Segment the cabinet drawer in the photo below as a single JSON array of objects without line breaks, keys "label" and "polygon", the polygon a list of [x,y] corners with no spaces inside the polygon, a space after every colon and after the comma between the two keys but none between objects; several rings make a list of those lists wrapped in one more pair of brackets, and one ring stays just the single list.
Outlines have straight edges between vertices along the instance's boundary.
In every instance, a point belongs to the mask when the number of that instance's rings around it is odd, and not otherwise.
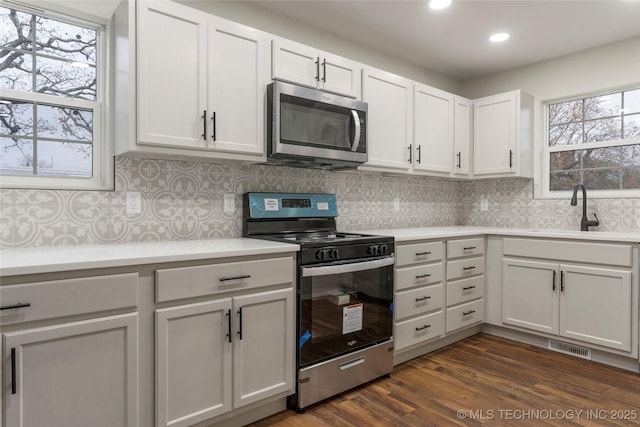
[{"label": "cabinet drawer", "polygon": [[442,336],[444,333],[444,313],[440,311],[435,313],[430,314],[413,319],[401,322],[395,324],[394,346],[396,351],[417,344]]},{"label": "cabinet drawer", "polygon": [[224,292],[280,284],[292,283],[294,279],[294,264],[293,257],[282,257],[270,259],[235,262],[156,270],[156,302],[161,302],[192,297],[204,296]]},{"label": "cabinet drawer", "polygon": [[11,285],[0,287],[0,299],[2,308],[18,305],[29,304],[29,306],[17,308],[8,308],[0,311],[0,323],[8,324],[95,312],[107,310],[135,307],[138,305],[138,273],[129,273],[113,275],[78,278],[63,280]]},{"label": "cabinet drawer", "polygon": [[401,292],[396,292],[394,308],[395,312],[395,318],[400,319],[425,313],[442,308],[443,302],[443,284],[428,286]]},{"label": "cabinet drawer", "polygon": [[434,264],[420,265],[412,267],[400,268],[396,268],[395,275],[395,289],[399,290],[441,282],[443,278],[443,264],[440,262]]},{"label": "cabinet drawer", "polygon": [[565,241],[559,240],[544,240],[509,238],[503,239],[503,254],[508,255],[539,258],[595,264],[604,264],[616,266],[628,267],[632,267],[632,246],[623,244],[613,244]]},{"label": "cabinet drawer", "polygon": [[484,297],[485,289],[485,278],[484,275],[446,283],[446,300],[447,306],[454,305]]},{"label": "cabinet drawer", "polygon": [[446,310],[446,332],[448,333],[458,329],[480,323],[484,321],[485,315],[484,299],[481,299],[463,304]]},{"label": "cabinet drawer", "polygon": [[426,262],[442,260],[444,255],[444,244],[441,240],[436,242],[420,243],[416,244],[400,245],[396,245],[396,266],[400,266]]},{"label": "cabinet drawer", "polygon": [[452,240],[447,242],[447,258],[450,259],[462,257],[467,256],[479,255],[484,254],[484,238],[471,238],[473,239]]},{"label": "cabinet drawer", "polygon": [[484,273],[485,265],[485,259],[482,257],[468,258],[447,262],[447,280],[451,280],[461,278],[482,274]]}]

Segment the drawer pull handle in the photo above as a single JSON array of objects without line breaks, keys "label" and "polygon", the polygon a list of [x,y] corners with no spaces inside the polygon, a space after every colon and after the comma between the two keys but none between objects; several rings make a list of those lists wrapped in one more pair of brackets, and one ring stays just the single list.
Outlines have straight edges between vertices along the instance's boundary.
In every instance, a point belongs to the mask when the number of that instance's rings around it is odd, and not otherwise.
[{"label": "drawer pull handle", "polygon": [[476,249],[476,246],[472,246],[468,247],[463,247],[463,250],[469,250]]},{"label": "drawer pull handle", "polygon": [[416,326],[415,331],[420,331],[428,328],[432,326],[430,324],[428,325],[424,325],[421,327],[417,327]]},{"label": "drawer pull handle", "polygon": [[462,291],[464,291],[476,288],[476,287],[474,284],[473,286],[469,286],[461,288],[464,290]]},{"label": "drawer pull handle", "polygon": [[418,252],[417,251],[416,256],[420,256],[427,255],[431,254],[431,251],[427,251],[423,252]]},{"label": "drawer pull handle", "polygon": [[365,363],[365,356],[361,356],[361,357],[355,359],[344,363],[340,364],[340,370],[345,370],[356,366]]},{"label": "drawer pull handle", "polygon": [[236,280],[244,279],[249,278],[252,276],[250,275],[238,275],[240,276],[226,277],[221,277],[219,280],[220,282]]},{"label": "drawer pull handle", "polygon": [[0,307],[0,310],[4,310],[15,309],[20,308],[29,307],[32,305],[29,303],[16,303],[16,304],[4,306]]},{"label": "drawer pull handle", "polygon": [[17,388],[16,367],[16,349],[11,347],[11,394],[16,394],[17,392]]},{"label": "drawer pull handle", "polygon": [[468,267],[463,267],[463,270],[471,270],[476,268],[475,266],[472,266]]},{"label": "drawer pull handle", "polygon": [[416,275],[415,278],[417,279],[429,277],[432,275],[430,274],[423,274],[421,275]]},{"label": "drawer pull handle", "polygon": [[470,310],[466,312],[461,313],[464,315],[462,316],[465,316],[475,313],[475,310]]},{"label": "drawer pull handle", "polygon": [[414,300],[417,302],[424,301],[429,299],[432,297],[430,296],[423,296],[425,297],[417,298]]}]

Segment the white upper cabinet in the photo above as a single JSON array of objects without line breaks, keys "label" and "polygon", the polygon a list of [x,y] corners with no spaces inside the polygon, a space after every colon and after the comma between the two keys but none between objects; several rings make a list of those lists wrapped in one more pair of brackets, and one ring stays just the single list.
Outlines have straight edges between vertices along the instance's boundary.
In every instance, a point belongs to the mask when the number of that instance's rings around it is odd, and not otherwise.
[{"label": "white upper cabinet", "polygon": [[[120,112],[116,115],[116,155],[130,152],[169,156],[175,155],[204,159],[224,159],[262,161],[265,155],[264,129],[265,97],[269,65],[267,52],[268,46],[264,33],[170,1],[137,1],[137,18],[133,17],[135,11],[122,12],[123,5],[116,13],[116,98],[136,97],[133,104],[116,99],[117,108]],[[132,82],[121,70],[135,73],[136,69],[126,61],[137,65],[137,78]],[[123,54],[126,46],[130,49],[135,48],[135,56]],[[123,127],[134,129],[125,140]]]},{"label": "white upper cabinet", "polygon": [[272,79],[281,80],[355,98],[360,98],[361,92],[361,71],[362,65],[354,61],[285,39],[275,38],[272,43]]},{"label": "white upper cabinet", "polygon": [[361,168],[403,171],[408,171],[410,167],[410,146],[412,142],[412,97],[413,85],[411,81],[402,77],[383,71],[367,67],[363,70],[363,101],[368,102],[368,162]]},{"label": "white upper cabinet", "polygon": [[454,156],[453,175],[459,177],[471,177],[470,161],[472,154],[472,150],[471,131],[472,127],[471,112],[471,100],[454,95]]},{"label": "white upper cabinet", "polygon": [[513,91],[473,100],[474,144],[474,176],[488,177],[497,176],[511,176],[532,177],[533,170],[532,157],[533,130],[532,126],[533,116],[533,97],[520,91]]},{"label": "white upper cabinet", "polygon": [[141,143],[150,144],[172,145],[180,147],[205,148],[204,127],[204,113],[206,109],[207,79],[206,47],[207,43],[207,16],[201,12],[170,2],[140,2],[138,18],[138,98],[139,138]]},{"label": "white upper cabinet", "polygon": [[219,19],[211,19],[209,27],[209,65],[208,70],[209,86],[208,90],[211,113],[212,129],[208,136],[208,147],[223,151],[250,153],[260,155],[264,153],[264,128],[266,77],[265,39],[262,33],[243,26]]},{"label": "white upper cabinet", "polygon": [[411,157],[412,166],[414,171],[422,171],[442,175],[449,175],[452,170],[453,161],[454,127],[454,95],[422,84],[414,84],[414,106],[413,111],[414,133]]}]

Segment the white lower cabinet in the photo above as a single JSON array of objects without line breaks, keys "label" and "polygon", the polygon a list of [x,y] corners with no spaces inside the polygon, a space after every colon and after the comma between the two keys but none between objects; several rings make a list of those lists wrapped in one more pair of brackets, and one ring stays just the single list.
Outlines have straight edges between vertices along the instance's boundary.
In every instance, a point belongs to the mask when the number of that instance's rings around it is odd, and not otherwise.
[{"label": "white lower cabinet", "polygon": [[631,272],[617,269],[516,259],[503,258],[503,323],[518,326],[619,350],[630,352],[632,348],[632,297]]},{"label": "white lower cabinet", "polygon": [[0,331],[2,335],[2,394],[4,427],[35,427],[50,426],[83,427],[89,426],[104,427],[120,426],[134,427],[139,425],[138,328],[139,317],[137,313],[139,276],[136,272],[110,275],[90,275],[60,280],[30,282],[27,277],[2,277],[4,284],[0,288]]},{"label": "white lower cabinet", "polygon": [[138,426],[138,408],[137,313],[125,314],[3,334],[4,371],[4,403],[6,427],[32,427],[51,426],[80,427],[93,426],[97,427]]},{"label": "white lower cabinet", "polygon": [[[287,257],[197,266],[193,266],[156,270],[156,291],[194,282],[197,286],[181,287],[188,296],[208,295],[212,292],[220,294],[209,300],[156,309],[156,426],[190,426],[230,412],[247,405],[278,395],[293,394],[294,378],[294,321],[293,258]],[[279,289],[261,290],[271,283],[281,285]],[[201,277],[198,283],[191,281],[190,277]],[[172,296],[181,297],[179,291]],[[210,273],[203,277],[202,272]]]},{"label": "white lower cabinet", "polygon": [[504,238],[502,253],[502,291],[494,295],[501,298],[502,324],[539,332],[552,336],[562,337],[568,340],[592,345],[599,350],[617,353],[624,356],[638,357],[638,283],[633,278],[637,271],[638,252],[631,244],[542,239]]},{"label": "white lower cabinet", "polygon": [[447,289],[446,310],[446,333],[451,333],[475,325],[483,323],[485,319],[485,274],[485,241],[484,237],[471,238],[451,240],[447,241],[447,258],[446,285]]},{"label": "white lower cabinet", "polygon": [[444,276],[444,266],[442,262],[444,251],[444,244],[441,240],[434,242],[421,242],[396,246],[396,259],[394,283],[394,349],[396,353],[405,349],[434,339],[444,334],[444,290],[442,281]]},{"label": "white lower cabinet", "polygon": [[232,346],[228,338],[230,324],[231,298],[156,310],[156,426],[187,426],[230,411],[232,406],[231,386],[232,366]]}]

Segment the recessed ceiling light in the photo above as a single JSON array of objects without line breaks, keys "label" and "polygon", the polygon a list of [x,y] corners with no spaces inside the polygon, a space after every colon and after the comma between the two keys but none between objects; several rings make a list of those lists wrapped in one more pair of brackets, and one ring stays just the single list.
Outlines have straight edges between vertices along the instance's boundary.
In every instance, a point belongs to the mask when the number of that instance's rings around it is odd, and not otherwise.
[{"label": "recessed ceiling light", "polygon": [[437,10],[446,8],[450,6],[452,1],[453,0],[430,0],[428,4],[431,9]]},{"label": "recessed ceiling light", "polygon": [[511,36],[507,33],[498,33],[491,35],[489,38],[490,41],[495,43],[500,42],[502,42],[508,39]]}]

